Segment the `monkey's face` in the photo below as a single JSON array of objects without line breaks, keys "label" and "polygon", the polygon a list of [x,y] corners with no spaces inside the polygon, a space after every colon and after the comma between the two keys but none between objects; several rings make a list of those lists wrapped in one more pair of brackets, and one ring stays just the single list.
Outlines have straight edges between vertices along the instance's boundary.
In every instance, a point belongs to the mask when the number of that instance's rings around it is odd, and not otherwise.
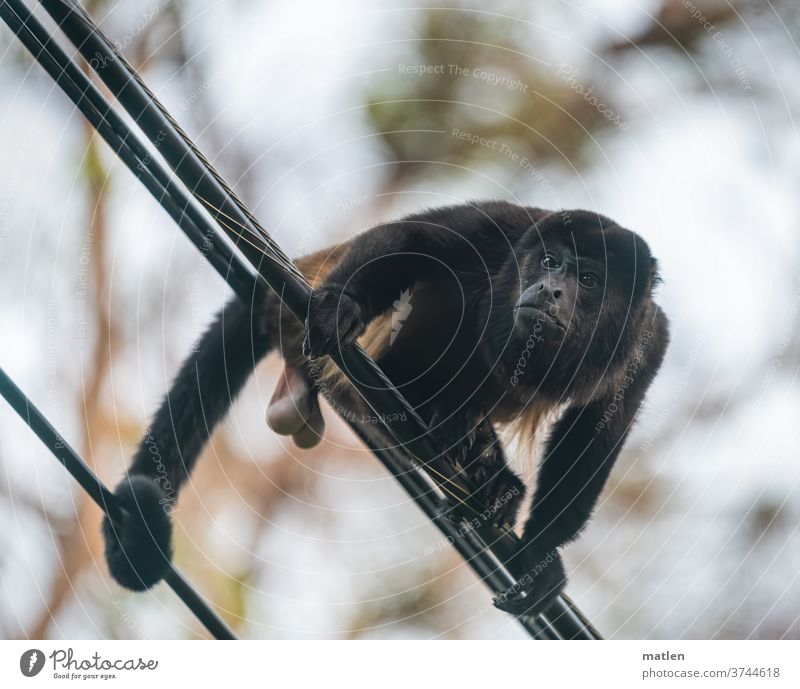
[{"label": "monkey's face", "polygon": [[633,232],[620,227],[607,218],[583,211],[571,211],[550,215],[528,232],[516,254],[519,281],[512,309],[513,325],[510,350],[523,349],[526,353],[525,380],[538,384],[547,379],[564,389],[574,390],[602,377],[627,359],[641,325],[641,317],[655,278],[655,263],[645,242]]},{"label": "monkey's face", "polygon": [[602,285],[604,268],[592,258],[580,257],[560,242],[552,241],[539,247],[527,260],[526,280],[514,308],[517,329],[523,333],[533,330],[544,331],[553,340],[560,342],[575,331],[574,315],[577,309],[588,311],[593,304],[592,294]]}]

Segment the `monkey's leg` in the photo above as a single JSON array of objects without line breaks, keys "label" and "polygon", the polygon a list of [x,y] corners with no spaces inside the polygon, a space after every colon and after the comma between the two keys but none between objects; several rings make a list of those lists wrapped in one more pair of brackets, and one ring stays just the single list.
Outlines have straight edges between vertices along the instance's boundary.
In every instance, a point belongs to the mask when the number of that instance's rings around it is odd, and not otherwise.
[{"label": "monkey's leg", "polygon": [[465,468],[473,484],[477,486],[476,496],[486,508],[492,523],[514,527],[520,505],[525,495],[525,486],[521,479],[510,469],[501,443],[489,419],[484,419],[476,431],[476,440],[472,450],[473,459]]},{"label": "monkey's leg", "polygon": [[429,414],[431,431],[448,458],[456,463],[458,468],[463,469],[476,489],[473,498],[486,517],[496,524],[513,526],[520,505],[525,495],[525,485],[509,467],[501,444],[490,421],[480,412],[469,410],[448,416],[436,409]]},{"label": "monkey's leg", "polygon": [[[662,362],[667,343],[667,320],[659,309],[654,319],[656,336],[652,339],[637,370],[632,374],[622,402],[618,404],[613,390],[583,406],[576,405],[567,409],[554,428],[549,438],[540,469],[530,515],[526,521],[519,551],[516,556],[530,576],[530,584],[509,595],[505,601],[496,601],[497,607],[515,614],[544,610],[553,600],[565,583],[565,576],[557,550],[577,537],[589,519],[636,416],[645,394]],[[617,411],[609,420],[605,415],[612,405]]]},{"label": "monkey's leg", "polygon": [[303,353],[315,357],[335,353],[341,345],[353,343],[373,319],[391,307],[402,293],[416,283],[439,273],[444,265],[455,274],[465,270],[472,272],[487,271],[487,252],[481,249],[490,246],[494,263],[503,264],[513,243],[534,221],[523,211],[524,222],[486,222],[497,209],[493,207],[486,210],[476,206],[462,206],[455,212],[451,209],[424,212],[405,219],[376,226],[358,236],[350,243],[337,263],[314,290],[310,298],[307,323],[308,329],[303,344]]}]

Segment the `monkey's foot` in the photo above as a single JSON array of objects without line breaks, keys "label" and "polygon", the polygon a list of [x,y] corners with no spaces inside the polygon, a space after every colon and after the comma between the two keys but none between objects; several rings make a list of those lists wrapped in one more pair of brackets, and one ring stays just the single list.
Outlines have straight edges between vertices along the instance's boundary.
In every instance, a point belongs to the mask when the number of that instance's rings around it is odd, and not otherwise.
[{"label": "monkey's foot", "polygon": [[494,598],[493,602],[496,608],[517,616],[537,614],[546,611],[564,588],[566,581],[566,576],[561,557],[555,550],[540,557],[531,558],[527,563],[526,572],[517,580],[519,582]]},{"label": "monkey's foot", "polygon": [[475,432],[475,438],[464,467],[475,490],[474,495],[478,503],[484,507],[483,516],[497,525],[507,524],[513,526],[516,520],[517,511],[525,495],[525,484],[508,466],[502,445],[489,420],[484,418],[478,422]]},{"label": "monkey's foot", "polygon": [[501,526],[507,524],[513,527],[519,507],[525,495],[525,486],[522,480],[511,471],[503,459],[502,463],[480,461],[475,471],[469,472],[471,478],[476,487],[475,496],[477,500],[485,509],[483,514],[493,523]]},{"label": "monkey's foot", "polygon": [[466,469],[471,462],[473,453],[473,448],[476,442],[478,428],[484,418],[481,413],[470,411],[449,414],[435,409],[430,416],[429,426],[433,436],[449,461],[461,469]]}]

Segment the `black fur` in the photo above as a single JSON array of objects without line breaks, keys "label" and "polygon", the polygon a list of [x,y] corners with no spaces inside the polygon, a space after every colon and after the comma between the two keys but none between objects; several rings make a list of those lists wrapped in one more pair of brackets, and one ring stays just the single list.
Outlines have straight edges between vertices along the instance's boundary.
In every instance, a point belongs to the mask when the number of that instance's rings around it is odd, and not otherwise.
[{"label": "black fur", "polygon": [[[232,301],[182,368],[135,459],[131,471],[178,491],[208,438],[259,359],[277,345],[288,364],[311,378],[303,352],[317,358],[355,340],[371,320],[390,309],[404,290],[411,290],[411,312],[378,362],[401,392],[424,415],[443,450],[470,474],[478,488],[476,497],[489,506],[496,522],[513,521],[524,490],[520,481],[509,468],[493,427],[562,403],[568,406],[547,441],[531,512],[525,523],[519,558],[527,575],[495,604],[517,614],[545,609],[564,586],[565,575],[558,549],[576,536],[587,521],[664,354],[668,342],[667,319],[651,298],[658,270],[644,240],[601,215],[582,211],[553,212],[501,202],[487,202],[430,210],[368,230],[335,253],[334,266],[314,292],[309,307],[307,334],[290,318],[283,318],[275,295],[266,296],[254,310]],[[165,472],[153,460],[148,444],[159,449]]]},{"label": "black fur", "polygon": [[[657,276],[656,263],[643,239],[603,216],[585,211],[551,212],[496,202],[433,210],[372,229],[354,241],[320,288],[326,299],[310,302],[309,322],[319,325],[309,331],[303,347],[317,357],[329,353],[342,344],[354,341],[372,317],[385,311],[403,290],[411,289],[416,303],[395,343],[378,361],[403,394],[425,414],[447,450],[480,484],[479,494],[488,505],[514,482],[496,440],[490,444],[488,468],[473,447],[482,419],[507,423],[539,404],[568,404],[547,442],[530,515],[525,524],[519,554],[527,583],[496,602],[499,608],[518,614],[544,610],[563,587],[566,578],[557,548],[576,537],[588,519],[649,386],[662,361],[668,340],[666,317],[651,299]],[[545,256],[558,259],[549,270],[543,266]],[[514,515],[516,503],[499,517]]]}]

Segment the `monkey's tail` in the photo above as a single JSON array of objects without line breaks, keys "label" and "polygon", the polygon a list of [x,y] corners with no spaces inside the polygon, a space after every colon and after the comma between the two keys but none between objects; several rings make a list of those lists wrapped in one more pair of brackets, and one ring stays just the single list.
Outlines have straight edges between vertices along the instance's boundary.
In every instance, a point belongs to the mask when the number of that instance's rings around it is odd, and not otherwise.
[{"label": "monkey's tail", "polygon": [[[186,481],[217,424],[223,419],[259,361],[277,344],[265,308],[256,308],[235,297],[222,309],[182,366],[147,430],[134,458],[128,475],[114,491],[125,511],[118,523],[106,518],[103,523],[106,559],[113,578],[124,587],[134,590],[146,590],[164,578],[172,553],[170,515],[181,487]],[[260,306],[266,303],[257,297]]]}]

